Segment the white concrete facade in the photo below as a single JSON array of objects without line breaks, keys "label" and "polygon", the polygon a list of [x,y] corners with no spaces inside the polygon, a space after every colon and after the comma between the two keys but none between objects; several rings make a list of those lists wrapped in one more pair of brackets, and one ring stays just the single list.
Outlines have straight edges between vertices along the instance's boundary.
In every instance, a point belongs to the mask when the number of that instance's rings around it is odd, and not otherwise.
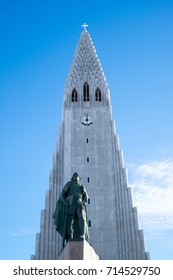
[{"label": "white concrete facade", "polygon": [[62,121],[60,125],[60,132],[53,161],[53,167],[50,176],[50,185],[46,197],[45,209],[41,214],[41,221],[40,232],[36,237],[36,251],[32,259],[58,259],[62,246],[62,242],[61,238],[55,230],[52,217],[58,197],[64,185],[72,176],[75,171],[79,173],[90,197],[87,206],[88,212],[90,243],[101,259],[149,259],[149,254],[145,252],[143,233],[138,227],[137,209],[132,206],[131,190],[128,187],[127,172],[124,166],[122,151],[120,149],[119,140],[116,132],[115,123],[112,118],[110,99],[110,95],[107,83],[93,44],[88,31],[84,30],[81,34],[72,65],[66,83],[64,96]]}]

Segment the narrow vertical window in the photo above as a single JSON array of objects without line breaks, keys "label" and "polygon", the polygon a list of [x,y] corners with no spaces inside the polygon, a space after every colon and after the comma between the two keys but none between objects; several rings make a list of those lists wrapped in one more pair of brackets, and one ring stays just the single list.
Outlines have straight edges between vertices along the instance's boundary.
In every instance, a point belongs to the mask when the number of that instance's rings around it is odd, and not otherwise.
[{"label": "narrow vertical window", "polygon": [[71,101],[73,102],[77,102],[77,92],[75,88],[72,90]]},{"label": "narrow vertical window", "polygon": [[92,203],[91,202],[89,197],[88,200],[88,204]]},{"label": "narrow vertical window", "polygon": [[89,138],[86,138],[86,142],[88,145],[89,141]]},{"label": "narrow vertical window", "polygon": [[87,177],[87,183],[90,183],[90,177]]},{"label": "narrow vertical window", "polygon": [[91,162],[90,161],[90,158],[88,156],[87,158],[87,163]]},{"label": "narrow vertical window", "polygon": [[96,101],[100,102],[101,100],[101,92],[99,88],[97,88],[95,92],[95,101]]},{"label": "narrow vertical window", "polygon": [[83,87],[83,101],[86,101],[84,102],[89,101],[89,86],[87,82],[86,81]]},{"label": "narrow vertical window", "polygon": [[91,227],[91,220],[88,220],[88,227]]}]

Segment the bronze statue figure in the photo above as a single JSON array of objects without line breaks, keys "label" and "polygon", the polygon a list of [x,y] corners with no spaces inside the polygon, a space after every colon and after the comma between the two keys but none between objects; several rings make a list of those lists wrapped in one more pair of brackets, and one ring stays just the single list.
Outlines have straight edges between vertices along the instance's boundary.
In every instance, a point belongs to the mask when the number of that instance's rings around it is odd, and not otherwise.
[{"label": "bronze statue figure", "polygon": [[70,181],[66,183],[63,189],[57,202],[56,209],[53,216],[54,220],[54,224],[56,225],[56,229],[60,234],[63,238],[63,245],[69,240],[81,240],[83,239],[88,240],[89,237],[88,232],[87,218],[86,205],[88,198],[87,192],[84,187],[80,182],[81,178],[77,172],[75,172],[72,177]]}]

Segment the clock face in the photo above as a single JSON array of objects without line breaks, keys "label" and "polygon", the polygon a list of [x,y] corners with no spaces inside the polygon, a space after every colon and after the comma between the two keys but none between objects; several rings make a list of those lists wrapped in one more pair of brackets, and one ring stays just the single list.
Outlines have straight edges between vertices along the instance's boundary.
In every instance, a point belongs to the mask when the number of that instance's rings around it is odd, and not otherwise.
[{"label": "clock face", "polygon": [[87,126],[92,124],[93,123],[93,119],[91,115],[87,114],[85,114],[82,118],[81,120],[82,124]]}]

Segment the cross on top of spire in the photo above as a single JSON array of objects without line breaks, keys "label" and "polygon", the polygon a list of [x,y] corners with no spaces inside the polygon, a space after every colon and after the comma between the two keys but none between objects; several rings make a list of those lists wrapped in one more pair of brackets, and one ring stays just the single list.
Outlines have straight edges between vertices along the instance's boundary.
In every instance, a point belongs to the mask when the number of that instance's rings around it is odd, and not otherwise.
[{"label": "cross on top of spire", "polygon": [[81,25],[84,29],[85,31],[88,26],[88,24],[84,23],[85,24]]}]

